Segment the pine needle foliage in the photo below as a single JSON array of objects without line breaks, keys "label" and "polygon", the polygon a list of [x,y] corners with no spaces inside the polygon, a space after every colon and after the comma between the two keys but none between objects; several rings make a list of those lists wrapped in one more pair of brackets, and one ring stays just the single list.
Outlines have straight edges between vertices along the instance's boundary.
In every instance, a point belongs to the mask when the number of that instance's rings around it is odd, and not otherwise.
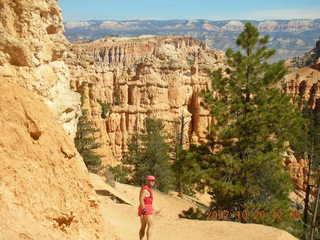
[{"label": "pine needle foliage", "polygon": [[[199,147],[193,154],[197,158],[202,170],[201,184],[208,187],[213,199],[212,209],[223,210],[242,213],[248,210],[249,218],[241,215],[240,220],[244,222],[255,222],[282,227],[290,220],[289,212],[290,208],[289,193],[293,188],[291,181],[283,164],[283,155],[288,149],[288,143],[295,142],[297,135],[301,133],[301,126],[305,123],[298,108],[290,102],[290,97],[277,88],[287,71],[283,62],[270,63],[269,59],[275,54],[275,50],[266,48],[269,40],[268,36],[260,37],[257,29],[251,23],[246,23],[244,30],[238,37],[236,42],[240,50],[235,51],[228,49],[226,53],[228,68],[225,72],[220,69],[216,71],[210,71],[213,92],[209,91],[202,93],[204,100],[204,106],[209,109],[214,120],[209,132],[207,145]],[[258,213],[264,213],[265,219],[254,217]],[[281,211],[281,217],[274,217],[275,211]]]},{"label": "pine needle foliage", "polygon": [[97,143],[97,139],[94,135],[95,133],[99,131],[99,130],[95,128],[94,123],[88,119],[88,115],[87,117],[88,111],[84,109],[82,111],[82,115],[79,119],[77,127],[77,131],[75,139],[74,138],[75,145],[78,151],[83,158],[84,161],[86,165],[89,170],[93,170],[97,168],[101,165],[101,155],[97,154],[94,150],[99,148],[102,144]]},{"label": "pine needle foliage", "polygon": [[200,173],[200,168],[193,156],[189,151],[183,148],[184,142],[184,136],[185,120],[184,115],[174,122],[172,134],[170,136],[171,142],[170,140],[171,151],[170,149],[171,154],[170,154],[172,161],[172,168],[175,178],[175,189],[178,193],[178,197],[183,197],[183,193],[190,196],[194,196],[195,192],[197,189],[196,183]]},{"label": "pine needle foliage", "polygon": [[101,107],[101,117],[102,119],[106,119],[108,116],[111,110],[111,108],[110,104],[108,104],[104,102],[103,102],[100,100],[98,100],[98,102]]},{"label": "pine needle foliage", "polygon": [[144,132],[133,135],[128,145],[128,152],[124,155],[123,163],[130,165],[134,167],[132,179],[132,182],[137,185],[141,185],[145,184],[145,177],[148,175],[152,175],[156,177],[156,186],[160,191],[167,192],[173,188],[174,179],[169,156],[170,148],[167,142],[167,135],[164,131],[164,125],[160,119],[145,118],[145,128]]},{"label": "pine needle foliage", "polygon": [[[304,199],[304,206],[303,219],[304,225],[305,235],[303,239],[310,239],[305,237],[307,237],[310,231],[311,223],[315,201],[311,194],[312,192],[315,193],[317,185],[319,178],[320,154],[320,114],[317,110],[312,108],[309,103],[301,99],[299,99],[302,110],[302,114],[307,121],[303,132],[299,139],[292,147],[297,158],[303,159],[307,161],[308,167],[308,173],[305,184],[306,184],[306,187]],[[317,223],[317,232],[319,232],[320,225],[318,220]]]}]

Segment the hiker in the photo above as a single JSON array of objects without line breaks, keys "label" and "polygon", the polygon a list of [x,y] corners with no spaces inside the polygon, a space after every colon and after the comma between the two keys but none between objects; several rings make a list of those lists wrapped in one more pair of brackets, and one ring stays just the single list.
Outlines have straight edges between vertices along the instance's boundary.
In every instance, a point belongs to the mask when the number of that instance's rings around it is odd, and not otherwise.
[{"label": "hiker", "polygon": [[141,187],[139,199],[138,217],[139,215],[140,217],[141,223],[141,227],[139,232],[140,240],[144,239],[146,227],[147,229],[147,240],[151,240],[151,234],[153,222],[152,221],[153,207],[152,209],[153,195],[152,188],[154,185],[156,180],[154,176],[148,176],[146,177],[147,185]]}]

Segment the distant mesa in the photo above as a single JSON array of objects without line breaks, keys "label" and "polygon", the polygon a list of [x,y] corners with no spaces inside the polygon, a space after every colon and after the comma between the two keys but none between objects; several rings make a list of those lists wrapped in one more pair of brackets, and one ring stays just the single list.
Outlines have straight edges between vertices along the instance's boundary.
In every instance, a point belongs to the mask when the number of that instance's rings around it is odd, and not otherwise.
[{"label": "distant mesa", "polygon": [[[66,30],[65,35],[72,42],[80,40],[95,40],[111,34],[126,37],[135,37],[141,35],[152,35],[173,36],[177,35],[195,38],[199,40],[205,40],[209,47],[225,51],[228,47],[236,48],[234,40],[239,33],[243,30],[243,26],[246,20],[227,20],[215,21],[202,19],[196,20],[101,20],[74,22],[65,22],[65,28]],[[269,47],[277,49],[277,54],[272,60],[286,59],[301,55],[313,48],[315,41],[320,37],[320,19],[308,20],[303,19],[299,20],[296,19],[292,20],[275,20],[251,21],[258,29],[261,33],[270,35],[271,42]]]},{"label": "distant mesa", "polygon": [[73,28],[86,27],[90,26],[92,24],[89,22],[67,22],[66,24],[65,22],[65,27],[71,29]]}]

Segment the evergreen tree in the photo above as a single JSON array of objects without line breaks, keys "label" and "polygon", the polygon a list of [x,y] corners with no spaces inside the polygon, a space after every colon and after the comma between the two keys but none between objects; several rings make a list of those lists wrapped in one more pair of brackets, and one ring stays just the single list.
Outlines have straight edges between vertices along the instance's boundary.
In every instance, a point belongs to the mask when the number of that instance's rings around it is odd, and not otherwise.
[{"label": "evergreen tree", "polygon": [[[241,50],[235,52],[229,48],[226,53],[229,68],[223,73],[221,69],[211,72],[213,92],[207,92],[203,93],[205,105],[210,111],[214,119],[208,138],[206,149],[202,145],[197,151],[193,151],[194,156],[199,159],[199,163],[202,169],[202,184],[207,185],[214,200],[212,205],[212,209],[227,210],[234,212],[239,211],[242,223],[248,221],[274,225],[281,224],[290,219],[289,211],[290,207],[289,193],[292,189],[292,184],[287,172],[284,168],[282,154],[288,150],[288,143],[295,142],[295,136],[300,133],[303,120],[297,107],[290,103],[290,97],[281,91],[277,86],[286,73],[283,61],[275,63],[269,63],[270,57],[274,55],[276,51],[267,49],[268,36],[260,37],[257,29],[251,23],[246,23],[244,31],[239,35],[236,42]],[[248,213],[249,220],[243,215],[246,209]]]},{"label": "evergreen tree", "polygon": [[311,213],[313,208],[314,202],[312,202],[311,193],[315,193],[317,185],[319,180],[319,176],[318,172],[320,161],[320,113],[310,107],[307,102],[303,102],[300,98],[300,104],[302,107],[302,113],[305,119],[307,120],[304,129],[303,134],[299,136],[299,141],[296,142],[292,147],[297,158],[301,158],[307,161],[308,165],[308,173],[306,185],[306,192],[304,202],[304,211],[303,218],[305,233],[305,237],[306,239],[310,230],[311,218]]},{"label": "evergreen tree", "polygon": [[82,110],[82,115],[79,119],[77,127],[77,131],[75,139],[74,138],[76,148],[82,157],[86,165],[89,170],[93,171],[98,168],[101,164],[101,155],[100,155],[93,151],[98,148],[102,145],[96,142],[97,138],[93,135],[99,130],[94,127],[94,123],[88,119],[87,114],[87,110],[83,109],[85,110]]},{"label": "evergreen tree", "polygon": [[168,137],[164,134],[164,126],[161,120],[157,120],[149,118],[145,118],[145,131],[136,135],[132,137],[128,145],[128,152],[125,154],[123,162],[130,165],[134,166],[133,178],[132,180],[134,184],[140,185],[145,184],[145,177],[148,175],[154,175],[157,179],[156,186],[160,191],[167,192],[172,189],[174,180],[170,162],[169,151],[170,150],[169,145],[167,142]]},{"label": "evergreen tree", "polygon": [[184,142],[183,138],[185,123],[185,118],[183,114],[180,118],[180,121],[176,121],[176,125],[174,133],[172,144],[175,148],[171,150],[173,157],[172,156],[173,161],[172,168],[174,173],[175,179],[176,190],[179,197],[183,197],[183,194],[192,195],[195,193],[196,183],[199,177],[200,171],[199,165],[198,165],[196,160],[194,159],[192,154],[189,153],[189,151],[183,149]]}]

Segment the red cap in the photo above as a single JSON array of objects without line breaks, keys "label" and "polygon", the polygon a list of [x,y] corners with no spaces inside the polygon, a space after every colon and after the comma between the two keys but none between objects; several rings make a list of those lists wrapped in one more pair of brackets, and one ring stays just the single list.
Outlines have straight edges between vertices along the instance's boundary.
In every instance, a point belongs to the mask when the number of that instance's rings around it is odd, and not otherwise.
[{"label": "red cap", "polygon": [[147,176],[146,179],[148,181],[155,181],[157,179],[153,176]]}]

